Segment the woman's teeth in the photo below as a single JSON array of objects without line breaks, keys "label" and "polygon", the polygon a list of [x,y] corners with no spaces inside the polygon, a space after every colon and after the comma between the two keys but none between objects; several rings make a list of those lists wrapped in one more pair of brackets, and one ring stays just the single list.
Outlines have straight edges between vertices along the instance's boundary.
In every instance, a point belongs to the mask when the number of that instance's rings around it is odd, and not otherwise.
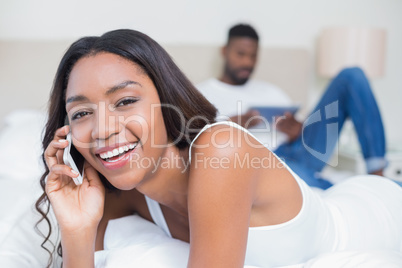
[{"label": "woman's teeth", "polygon": [[100,154],[100,157],[104,160],[106,160],[113,157],[117,156],[135,148],[137,144],[138,143],[134,143],[126,145],[114,149],[110,151],[105,152]]}]

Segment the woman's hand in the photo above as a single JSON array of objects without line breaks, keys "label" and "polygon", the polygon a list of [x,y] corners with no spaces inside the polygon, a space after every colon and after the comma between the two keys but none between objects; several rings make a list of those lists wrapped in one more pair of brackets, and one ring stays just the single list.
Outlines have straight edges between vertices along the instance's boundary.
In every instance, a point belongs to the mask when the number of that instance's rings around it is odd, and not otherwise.
[{"label": "woman's hand", "polygon": [[56,131],[54,138],[45,151],[45,158],[49,171],[46,184],[46,192],[52,206],[62,232],[75,233],[85,232],[88,228],[93,230],[96,229],[103,215],[105,192],[104,188],[95,169],[86,162],[85,163],[84,179],[81,185],[76,186],[72,178],[79,176],[71,168],[63,163],[63,152],[69,143],[64,139],[69,130],[69,126],[64,126]]}]

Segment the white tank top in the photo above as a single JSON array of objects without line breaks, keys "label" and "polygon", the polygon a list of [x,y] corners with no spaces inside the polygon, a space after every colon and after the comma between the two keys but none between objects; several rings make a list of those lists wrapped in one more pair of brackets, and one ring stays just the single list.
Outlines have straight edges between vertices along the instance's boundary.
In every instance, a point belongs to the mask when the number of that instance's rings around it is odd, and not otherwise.
[{"label": "white tank top", "polygon": [[[303,201],[302,207],[297,216],[287,222],[275,225],[256,227],[249,227],[245,265],[264,267],[281,266],[303,263],[312,258],[322,253],[331,252],[339,250],[374,249],[381,249],[402,250],[402,188],[387,179],[375,176],[358,176],[332,187],[321,195],[314,191],[290,169],[284,164],[294,177],[301,190]],[[159,205],[156,201],[146,197],[147,202],[153,221],[171,237],[169,230]],[[223,124],[242,129],[255,138],[249,131],[232,122],[219,122],[205,126],[190,144],[189,153],[189,161],[191,161],[191,147],[201,133],[215,125]]]}]

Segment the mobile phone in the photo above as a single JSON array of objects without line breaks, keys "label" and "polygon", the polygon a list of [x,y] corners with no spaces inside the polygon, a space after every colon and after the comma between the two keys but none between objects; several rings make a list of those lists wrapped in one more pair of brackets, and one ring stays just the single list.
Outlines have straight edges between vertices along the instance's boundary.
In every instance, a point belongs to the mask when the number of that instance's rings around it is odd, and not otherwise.
[{"label": "mobile phone", "polygon": [[70,167],[79,174],[78,177],[74,178],[73,179],[76,185],[81,185],[83,180],[84,172],[83,165],[84,167],[84,160],[83,156],[79,153],[72,143],[72,140],[71,133],[72,132],[68,133],[66,139],[68,142],[68,146],[64,149],[63,158],[64,163]]}]

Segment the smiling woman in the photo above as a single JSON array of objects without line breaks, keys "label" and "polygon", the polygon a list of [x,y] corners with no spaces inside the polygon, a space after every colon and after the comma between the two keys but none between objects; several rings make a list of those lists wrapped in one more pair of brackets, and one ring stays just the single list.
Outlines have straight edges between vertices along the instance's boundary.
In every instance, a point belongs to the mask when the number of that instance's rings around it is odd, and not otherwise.
[{"label": "smiling woman", "polygon": [[[43,206],[56,191],[50,186],[54,177],[56,190],[66,189],[67,185],[73,186],[69,177],[77,176],[66,166],[62,165],[58,152],[67,146],[64,138],[68,131],[72,132],[73,143],[86,160],[87,169],[95,168],[103,183],[110,189],[130,190],[138,186],[147,171],[153,169],[153,166],[133,168],[128,163],[134,153],[144,159],[155,159],[173,149],[177,151],[187,147],[196,133],[188,131],[183,135],[184,129],[199,129],[209,122],[214,122],[216,110],[194,87],[181,72],[162,48],[150,38],[138,32],[129,30],[120,30],[105,34],[101,37],[89,37],[80,39],[71,46],[62,59],[57,72],[51,96],[48,121],[43,146],[46,150],[43,156],[47,169],[41,180],[42,189],[47,190],[37,202],[38,211],[46,218],[47,210]],[[101,197],[96,203],[91,202],[86,209],[90,211],[96,211],[104,205]],[[67,214],[58,212],[67,208],[54,210],[62,222]],[[66,115],[70,122],[70,129],[63,126]],[[68,202],[58,204],[55,200],[51,205],[64,207]],[[82,192],[86,185],[84,180],[84,185],[74,189]],[[145,158],[143,151],[148,153]],[[101,189],[98,194],[103,195]],[[133,175],[127,176],[130,171]]]},{"label": "smiling woman", "polygon": [[[402,240],[402,190],[395,184],[381,177],[355,178],[340,186],[335,186],[327,195],[328,202],[314,192],[292,171],[245,129],[231,122],[215,122],[216,110],[193,86],[159,45],[146,35],[133,30],[116,30],[97,37],[85,37],[74,43],[65,54],[58,68],[50,100],[49,117],[43,142],[43,158],[46,170],[41,179],[43,194],[35,205],[49,226],[48,213],[51,205],[57,220],[61,237],[59,253],[63,258],[63,267],[94,267],[94,253],[104,248],[105,235],[110,220],[136,214],[160,226],[167,235],[190,243],[189,267],[241,267],[245,264],[263,266],[277,266],[301,263],[322,253],[353,248],[371,248],[398,249]],[[72,179],[78,175],[62,162],[61,156],[68,143],[65,138],[69,132],[72,137],[72,143],[84,159],[85,174],[82,185],[75,185]],[[350,223],[348,234],[340,234],[339,226]],[[391,222],[388,229],[381,228],[383,222]],[[371,215],[376,215],[381,221],[374,222]],[[63,126],[66,116],[70,126]],[[49,233],[45,235],[45,242],[51,237]]]}]

